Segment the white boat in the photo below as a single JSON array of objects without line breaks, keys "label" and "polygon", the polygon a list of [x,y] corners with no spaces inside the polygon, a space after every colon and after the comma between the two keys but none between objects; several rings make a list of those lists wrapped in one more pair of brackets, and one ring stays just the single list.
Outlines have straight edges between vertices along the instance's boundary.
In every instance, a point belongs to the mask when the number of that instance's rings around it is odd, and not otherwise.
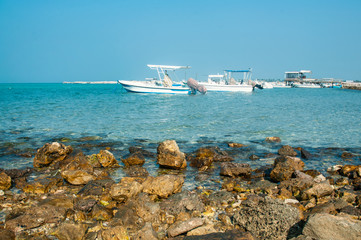
[{"label": "white boat", "polygon": [[267,82],[264,82],[260,85],[264,88],[262,89],[273,89],[274,87],[271,83]]},{"label": "white boat", "polygon": [[[203,85],[204,85],[208,92],[252,92],[254,88],[254,87],[251,82],[252,82],[251,77],[251,69],[247,70],[224,70],[224,75],[216,74],[218,75],[208,75],[208,81],[206,82],[199,82]],[[231,76],[235,73],[243,73],[243,78],[241,79],[236,79]]]},{"label": "white boat", "polygon": [[274,88],[290,88],[293,86],[287,85],[283,82],[274,82],[273,85]]},{"label": "white boat", "polygon": [[295,83],[294,82],[293,87],[298,88],[322,88],[322,86],[318,84],[310,83]]},{"label": "white boat", "polygon": [[175,76],[175,70],[185,69],[189,69],[191,66],[180,66],[158,65],[146,65],[152,69],[157,70],[159,79],[153,79],[145,81],[140,81],[118,80],[118,81],[123,87],[123,88],[129,92],[140,93],[146,93],[169,94],[190,94],[190,88],[186,84],[182,83],[174,83],[169,76],[167,71],[173,71]]}]

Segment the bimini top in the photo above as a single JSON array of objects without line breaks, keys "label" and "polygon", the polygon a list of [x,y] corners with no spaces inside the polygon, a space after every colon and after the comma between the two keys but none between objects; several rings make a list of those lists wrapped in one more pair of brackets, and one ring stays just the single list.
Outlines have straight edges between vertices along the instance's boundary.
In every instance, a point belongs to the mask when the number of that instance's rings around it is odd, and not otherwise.
[{"label": "bimini top", "polygon": [[223,70],[226,72],[251,72],[250,68],[249,70]]},{"label": "bimini top", "polygon": [[147,66],[152,69],[158,69],[160,68],[164,70],[173,70],[184,69],[188,69],[192,67],[188,66],[178,66],[162,65],[154,65],[148,64]]}]

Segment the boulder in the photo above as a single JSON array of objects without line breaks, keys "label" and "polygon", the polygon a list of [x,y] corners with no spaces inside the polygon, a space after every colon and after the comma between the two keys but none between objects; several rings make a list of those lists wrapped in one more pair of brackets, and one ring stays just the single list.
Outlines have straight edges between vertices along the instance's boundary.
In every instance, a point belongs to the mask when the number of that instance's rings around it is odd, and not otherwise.
[{"label": "boulder", "polygon": [[221,166],[220,175],[233,177],[240,176],[249,177],[251,174],[252,170],[249,164],[242,163],[238,163],[224,162],[226,163],[221,163]]},{"label": "boulder", "polygon": [[172,225],[168,228],[168,236],[170,237],[174,237],[184,233],[188,232],[193,229],[203,225],[204,223],[204,219],[200,218],[191,218],[191,219],[181,222],[177,222]]},{"label": "boulder", "polygon": [[301,197],[303,200],[307,200],[316,197],[314,198],[319,198],[330,195],[333,193],[334,189],[328,182],[320,182],[322,183],[317,183],[313,185],[314,186],[308,189],[303,192]]},{"label": "boulder", "polygon": [[171,215],[177,215],[181,212],[191,211],[192,212],[196,211],[201,212],[205,211],[204,210],[204,204],[197,193],[188,191],[182,191],[171,196],[167,199],[161,202],[160,205],[161,209],[167,213]]},{"label": "boulder", "polygon": [[107,150],[100,150],[100,152],[96,155],[99,162],[101,166],[106,168],[109,167],[119,167],[119,165],[113,154]]},{"label": "boulder", "polygon": [[300,221],[300,213],[298,209],[294,207],[284,203],[282,201],[269,198],[270,197],[265,197],[258,200],[257,204],[248,205],[244,205],[239,211],[235,213],[233,217],[234,223],[239,225],[242,228],[252,233],[252,235],[260,239],[286,239],[287,235],[290,230],[296,223]]},{"label": "boulder", "polygon": [[5,172],[1,172],[0,175],[0,190],[6,190],[10,189],[11,185],[11,177],[6,174]]},{"label": "boulder", "polygon": [[182,176],[170,175],[160,175],[162,176],[155,177],[149,176],[143,184],[143,192],[150,194],[155,195],[162,198],[166,198],[170,195],[181,191],[184,182],[184,178]]},{"label": "boulder", "polygon": [[318,213],[309,217],[303,229],[302,233],[307,236],[313,239],[326,240],[334,239],[341,240],[355,240],[360,239],[361,233],[361,222],[356,220],[351,219],[346,217],[334,216],[329,214],[323,213]]},{"label": "boulder", "polygon": [[271,179],[276,182],[284,181],[285,180],[289,179],[296,170],[303,170],[304,164],[304,163],[300,158],[294,157],[285,156],[281,156],[277,158],[276,158],[274,163],[274,167],[270,174]]},{"label": "boulder", "polygon": [[158,164],[162,167],[176,169],[181,169],[186,168],[187,164],[186,160],[185,155],[184,153],[180,151],[176,141],[172,140],[167,140],[161,143],[160,143],[157,149],[157,156]]},{"label": "boulder", "polygon": [[97,178],[93,175],[88,173],[88,172],[81,170],[67,170],[61,172],[61,176],[68,182],[73,185],[81,185],[86,184],[91,181],[96,179]]},{"label": "boulder", "polygon": [[143,155],[139,152],[134,152],[136,153],[131,153],[127,158],[123,159],[122,160],[122,161],[126,167],[127,166],[139,165],[141,166],[145,163],[145,159]]},{"label": "boulder", "polygon": [[126,181],[125,182],[124,177],[121,182],[117,184],[112,185],[110,192],[111,197],[116,200],[122,202],[124,202],[140,193],[143,189],[143,185],[134,180],[132,181]]},{"label": "boulder", "polygon": [[361,166],[355,165],[345,165],[339,170],[341,171],[339,171],[342,176],[344,176],[348,177],[353,178],[353,173],[355,172],[358,176],[360,172],[361,174]]},{"label": "boulder", "polygon": [[52,234],[53,235],[59,239],[64,240],[82,240],[84,236],[87,229],[87,226],[84,224],[77,224],[64,222],[62,223],[61,223],[59,227],[58,226]]},{"label": "boulder", "polygon": [[302,148],[301,147],[300,153],[301,151],[301,158],[306,159],[310,159],[314,156],[306,150]]},{"label": "boulder", "polygon": [[289,145],[285,145],[283,146],[278,150],[278,154],[284,156],[288,156],[295,157],[297,156],[297,152],[290,146]]},{"label": "boulder", "polygon": [[46,143],[42,148],[38,149],[33,161],[33,166],[38,168],[41,167],[45,167],[50,165],[51,163],[61,161],[65,159],[73,150],[71,146],[65,146],[64,144],[56,142],[52,142],[54,143]]}]

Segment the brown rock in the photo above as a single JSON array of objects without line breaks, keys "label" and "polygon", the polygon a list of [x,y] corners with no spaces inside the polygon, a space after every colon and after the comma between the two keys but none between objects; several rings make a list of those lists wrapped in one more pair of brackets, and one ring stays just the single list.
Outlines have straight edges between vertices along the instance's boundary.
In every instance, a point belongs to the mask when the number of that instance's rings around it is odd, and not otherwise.
[{"label": "brown rock", "polygon": [[318,198],[326,196],[332,194],[334,190],[332,186],[327,182],[323,182],[321,183],[317,183],[313,185],[314,186],[304,191],[301,196],[303,200],[307,200],[312,198],[314,197]]},{"label": "brown rock", "polygon": [[6,190],[10,189],[11,185],[11,177],[6,174],[5,172],[1,172],[0,175],[0,190]]},{"label": "brown rock", "polygon": [[177,222],[168,228],[168,236],[170,237],[174,237],[187,232],[204,224],[204,219],[200,218],[193,218],[186,221],[181,222]]},{"label": "brown rock", "polygon": [[292,147],[288,145],[285,145],[283,146],[278,150],[278,154],[280,155],[287,156],[296,157],[297,155],[297,151],[296,153]]},{"label": "brown rock", "polygon": [[136,240],[146,240],[144,239],[151,240],[158,240],[158,237],[150,222],[147,222],[142,229],[139,230],[137,234],[134,238]]},{"label": "brown rock", "polygon": [[361,166],[355,165],[345,165],[340,169],[339,173],[343,176],[351,177],[353,172],[354,172],[358,175],[361,171]]},{"label": "brown rock", "polygon": [[36,179],[32,182],[28,183],[23,187],[23,191],[29,193],[41,194],[48,193],[51,189],[52,188],[56,186],[61,186],[63,181],[62,176],[61,178],[60,174],[55,174],[57,175],[53,176],[40,177]]},{"label": "brown rock", "polygon": [[157,149],[157,156],[158,164],[162,167],[168,168],[179,169],[186,168],[187,164],[186,160],[185,155],[184,153],[180,151],[176,141],[172,140],[167,140],[161,143],[160,143]]},{"label": "brown rock", "polygon": [[87,226],[82,224],[77,224],[69,223],[63,222],[65,223],[61,223],[59,227],[54,231],[52,235],[56,236],[59,240],[82,240],[84,236],[87,229]]},{"label": "brown rock", "polygon": [[221,163],[221,168],[220,175],[233,177],[240,176],[244,176],[249,177],[251,174],[252,170],[249,164],[241,163],[236,163],[224,162],[226,163]]},{"label": "brown rock", "polygon": [[68,170],[61,172],[61,176],[68,182],[73,185],[82,185],[87,183],[91,181],[96,179],[97,178],[93,175],[92,175],[85,171],[81,170]]},{"label": "brown rock", "polygon": [[215,157],[216,153],[210,149],[208,148],[201,148],[197,150],[194,157],[190,157],[189,159],[190,163],[190,166],[200,168],[198,169],[204,170],[208,169],[211,165],[213,162],[213,158]]},{"label": "brown rock", "polygon": [[51,164],[51,163],[61,161],[65,159],[72,151],[73,150],[71,146],[65,146],[64,144],[56,142],[52,142],[54,143],[46,143],[42,148],[38,149],[33,162],[34,167],[45,167]]},{"label": "brown rock", "polygon": [[141,184],[136,181],[124,181],[122,178],[123,182],[122,180],[120,183],[112,185],[110,192],[111,197],[116,200],[122,202],[124,202],[140,193],[143,189],[143,188],[142,184]]},{"label": "brown rock", "polygon": [[128,234],[127,228],[123,226],[115,226],[113,227],[102,231],[101,236],[103,240],[121,240],[130,239],[130,237]]},{"label": "brown rock", "polygon": [[304,164],[299,158],[286,156],[282,156],[275,159],[273,171],[272,169],[270,176],[272,180],[276,182],[283,181],[289,179],[296,170],[303,170]]},{"label": "brown rock", "polygon": [[14,232],[7,229],[0,228],[0,240],[15,240],[15,234]]},{"label": "brown rock", "polygon": [[113,154],[107,150],[99,150],[101,151],[97,154],[97,158],[102,167],[106,167],[104,168],[111,167],[119,167],[119,165]]},{"label": "brown rock", "polygon": [[341,158],[353,158],[354,156],[355,155],[349,152],[344,152],[341,154]]},{"label": "brown rock", "polygon": [[143,155],[139,152],[135,152],[135,153],[130,154],[130,156],[124,159],[122,159],[122,161],[126,167],[127,166],[139,165],[141,166],[145,163],[145,159]]},{"label": "brown rock", "polygon": [[113,216],[111,211],[103,206],[104,205],[96,204],[95,204],[92,209],[91,216],[94,219],[98,221],[106,221],[110,220]]},{"label": "brown rock", "polygon": [[238,148],[245,147],[248,146],[243,144],[237,143],[228,143],[228,146],[234,148]]},{"label": "brown rock", "polygon": [[143,184],[143,192],[145,192],[149,194],[156,195],[162,198],[166,198],[170,195],[181,191],[184,181],[183,177],[174,175],[160,175],[162,176],[155,177],[149,176]]},{"label": "brown rock", "polygon": [[202,235],[196,236],[187,236],[182,239],[186,240],[205,240],[203,239],[212,240],[255,240],[258,238],[254,238],[250,232],[244,232],[237,229],[232,229],[234,230],[228,230],[224,232],[219,232]]}]

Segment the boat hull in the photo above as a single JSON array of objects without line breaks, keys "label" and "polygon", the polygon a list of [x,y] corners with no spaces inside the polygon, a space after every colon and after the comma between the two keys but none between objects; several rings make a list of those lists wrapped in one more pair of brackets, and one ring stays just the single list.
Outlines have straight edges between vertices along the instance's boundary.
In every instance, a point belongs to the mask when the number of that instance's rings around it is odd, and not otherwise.
[{"label": "boat hull", "polygon": [[200,83],[202,85],[206,87],[208,93],[209,92],[251,92],[253,91],[253,87],[250,85],[232,85],[218,84]]},{"label": "boat hull", "polygon": [[297,88],[323,88],[319,85],[315,84],[309,85],[311,84],[294,84],[294,87]]},{"label": "boat hull", "polygon": [[179,86],[167,87],[162,86],[158,86],[155,84],[150,83],[143,81],[127,81],[121,80],[117,82],[120,83],[126,91],[130,92],[139,93],[144,93],[165,94],[189,94],[190,90],[188,87]]}]

